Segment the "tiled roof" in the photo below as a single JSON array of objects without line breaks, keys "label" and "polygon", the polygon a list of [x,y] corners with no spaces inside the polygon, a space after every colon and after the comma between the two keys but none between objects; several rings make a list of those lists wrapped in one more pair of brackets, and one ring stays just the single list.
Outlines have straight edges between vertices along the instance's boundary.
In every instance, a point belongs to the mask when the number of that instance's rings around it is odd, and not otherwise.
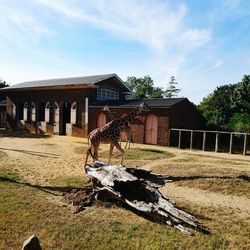
[{"label": "tiled roof", "polygon": [[144,102],[150,107],[159,107],[168,108],[173,106],[176,104],[185,100],[188,100],[185,98],[169,98],[163,99],[165,98],[161,98],[159,99],[155,99],[135,100],[128,100],[122,101],[118,100],[114,100],[98,101],[90,104],[90,107],[99,107],[107,105],[111,107],[135,107],[139,105],[140,103]]},{"label": "tiled roof", "polygon": [[115,74],[106,74],[104,75],[97,75],[80,77],[66,78],[54,79],[42,80],[30,81],[21,83],[4,88],[1,90],[16,90],[27,89],[40,88],[47,87],[68,86],[79,86],[84,85],[91,86],[95,86],[95,84],[104,80],[106,80],[113,77],[117,79],[122,87],[128,91],[130,92],[130,91],[124,84],[120,78]]}]

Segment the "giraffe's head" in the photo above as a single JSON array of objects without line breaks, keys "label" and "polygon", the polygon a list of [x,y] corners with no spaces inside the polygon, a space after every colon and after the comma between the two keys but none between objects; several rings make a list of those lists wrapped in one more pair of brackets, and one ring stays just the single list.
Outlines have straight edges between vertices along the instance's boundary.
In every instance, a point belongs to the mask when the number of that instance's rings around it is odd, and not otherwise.
[{"label": "giraffe's head", "polygon": [[141,112],[146,111],[144,112],[149,112],[150,110],[148,106],[145,102],[142,102],[139,106],[139,111]]},{"label": "giraffe's head", "polygon": [[106,111],[109,112],[110,110],[110,109],[106,104],[102,110],[102,111]]}]

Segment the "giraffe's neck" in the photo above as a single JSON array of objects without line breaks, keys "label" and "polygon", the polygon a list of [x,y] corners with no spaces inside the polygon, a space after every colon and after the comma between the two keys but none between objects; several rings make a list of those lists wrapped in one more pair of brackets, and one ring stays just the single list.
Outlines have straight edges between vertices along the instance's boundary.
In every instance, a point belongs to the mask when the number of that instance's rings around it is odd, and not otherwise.
[{"label": "giraffe's neck", "polygon": [[121,127],[125,127],[127,124],[132,122],[142,111],[140,107],[138,107],[136,108],[127,115],[119,119],[118,118],[118,122],[120,126]]},{"label": "giraffe's neck", "polygon": [[115,119],[114,118],[113,114],[109,108],[106,110],[106,111],[109,117],[109,118],[111,121]]}]

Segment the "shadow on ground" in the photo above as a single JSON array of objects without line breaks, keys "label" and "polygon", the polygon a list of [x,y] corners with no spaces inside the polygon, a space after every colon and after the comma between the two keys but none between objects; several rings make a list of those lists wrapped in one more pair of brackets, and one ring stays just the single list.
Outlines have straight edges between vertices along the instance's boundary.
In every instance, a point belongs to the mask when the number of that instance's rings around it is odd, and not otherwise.
[{"label": "shadow on ground", "polygon": [[[4,177],[0,176],[0,182],[7,182],[15,184],[29,187],[37,189],[46,193],[53,194],[51,195],[58,196],[62,196],[62,193],[69,193],[74,189],[80,190],[85,189],[88,187],[86,186],[82,187],[64,186],[44,186],[35,184],[27,183],[29,182],[24,182],[9,178],[10,177]],[[58,195],[58,192],[62,192],[60,193]]]},{"label": "shadow on ground", "polygon": [[246,175],[241,175],[239,176],[234,177],[230,176],[185,176],[181,177],[177,176],[178,177],[170,176],[169,175],[169,180],[171,180],[175,182],[176,181],[184,181],[188,180],[205,179],[233,179],[231,180],[239,179],[249,182],[250,182],[250,177]]},{"label": "shadow on ground", "polygon": [[60,156],[57,154],[49,153],[33,151],[25,150],[18,149],[2,148],[0,146],[0,150],[6,151],[10,151],[19,152],[21,153],[33,155],[43,157],[48,157],[57,158]]},{"label": "shadow on ground", "polygon": [[25,131],[16,131],[4,130],[0,130],[0,140],[2,136],[3,137],[9,137],[26,138],[49,138],[50,136],[51,135],[41,134],[32,133]]}]

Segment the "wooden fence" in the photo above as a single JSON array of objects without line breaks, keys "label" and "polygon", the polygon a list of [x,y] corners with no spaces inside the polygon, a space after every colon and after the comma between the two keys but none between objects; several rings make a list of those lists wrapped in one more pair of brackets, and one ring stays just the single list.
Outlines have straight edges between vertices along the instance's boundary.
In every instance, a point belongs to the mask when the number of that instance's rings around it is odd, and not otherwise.
[{"label": "wooden fence", "polygon": [[174,146],[180,148],[184,148],[197,149],[205,151],[223,152],[234,153],[242,153],[243,155],[250,154],[250,133],[227,132],[223,131],[194,130],[182,129],[175,129],[173,128],[169,130],[169,146]]},{"label": "wooden fence", "polygon": [[6,126],[6,112],[4,111],[0,111],[0,128],[5,128]]}]

